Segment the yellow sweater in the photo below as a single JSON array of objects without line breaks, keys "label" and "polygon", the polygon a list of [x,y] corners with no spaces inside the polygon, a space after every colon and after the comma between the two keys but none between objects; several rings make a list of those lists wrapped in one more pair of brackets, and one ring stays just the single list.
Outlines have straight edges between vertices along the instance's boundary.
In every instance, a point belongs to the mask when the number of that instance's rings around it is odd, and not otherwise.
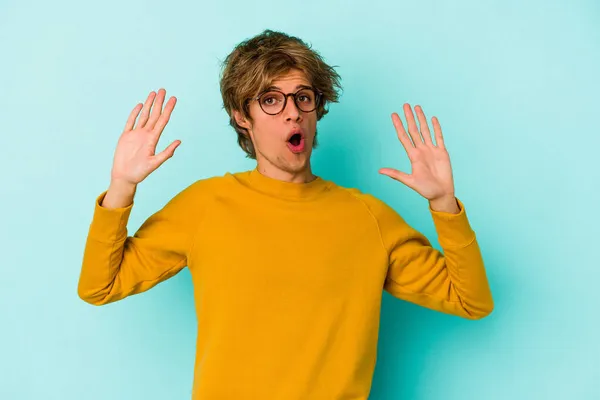
[{"label": "yellow sweater", "polygon": [[433,248],[427,238],[408,225],[397,212],[380,200],[357,189],[342,187],[321,178],[305,184],[283,182],[267,177],[255,169],[196,181],[178,194],[160,210],[146,220],[133,236],[128,236],[126,226],[133,204],[125,208],[109,209],[100,206],[106,191],[97,198],[84,253],[78,295],[89,304],[102,305],[148,290],[188,266],[192,276],[198,325],[192,399],[205,400],[227,399],[298,400],[368,399],[375,365],[382,289],[396,297],[432,309],[470,319],[482,318],[492,311],[493,303],[479,247],[461,201],[459,215],[430,210],[443,253]]}]

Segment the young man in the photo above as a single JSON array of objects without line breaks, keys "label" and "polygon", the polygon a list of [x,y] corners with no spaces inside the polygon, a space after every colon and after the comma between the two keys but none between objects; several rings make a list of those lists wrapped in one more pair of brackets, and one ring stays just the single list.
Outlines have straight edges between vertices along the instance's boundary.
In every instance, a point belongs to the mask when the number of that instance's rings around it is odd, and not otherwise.
[{"label": "young man", "polygon": [[161,153],[153,153],[177,100],[172,96],[162,110],[166,91],[151,92],[144,105],[138,104],[131,113],[116,148],[109,189],[98,196],[85,248],[78,292],[83,301],[99,306],[148,290],[188,266],[191,272],[198,320],[197,347],[192,399],[368,399],[375,365],[382,290],[387,290],[393,296],[431,309],[471,319],[485,318],[493,309],[493,302],[478,244],[461,202],[456,198],[449,158],[438,120],[433,117],[434,145],[422,108],[415,106],[420,125],[419,133],[410,105],[403,105],[409,132],[395,112],[392,117],[399,139],[412,163],[412,174],[384,168],[379,172],[398,180],[427,198],[443,252],[434,249],[426,237],[408,225],[398,213],[375,197],[352,188],[341,187],[312,173],[310,158],[317,141],[317,121],[327,113],[325,105],[338,100],[339,75],[300,39],[268,30],[242,43],[226,58],[220,84],[225,107],[242,149],[257,162],[256,169],[195,181],[144,222],[134,236],[128,236],[126,227],[137,185],[173,154],[180,141],[175,141]]}]

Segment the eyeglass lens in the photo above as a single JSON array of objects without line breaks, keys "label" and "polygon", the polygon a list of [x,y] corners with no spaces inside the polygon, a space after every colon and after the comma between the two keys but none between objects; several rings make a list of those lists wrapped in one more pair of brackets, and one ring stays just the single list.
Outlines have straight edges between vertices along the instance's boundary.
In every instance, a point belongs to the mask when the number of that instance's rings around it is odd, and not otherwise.
[{"label": "eyeglass lens", "polygon": [[[285,101],[285,96],[283,93],[276,91],[270,91],[263,94],[259,99],[260,105],[265,112],[269,114],[276,114],[283,110],[283,108]],[[304,89],[296,93],[295,100],[297,107],[304,112],[308,112],[313,111],[316,107],[316,95],[314,91],[310,89]]]}]

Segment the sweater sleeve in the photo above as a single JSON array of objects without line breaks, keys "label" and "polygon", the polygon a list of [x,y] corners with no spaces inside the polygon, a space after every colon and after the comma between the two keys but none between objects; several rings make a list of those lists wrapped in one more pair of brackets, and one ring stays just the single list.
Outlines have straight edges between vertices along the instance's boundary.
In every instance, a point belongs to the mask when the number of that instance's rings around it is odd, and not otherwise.
[{"label": "sweater sleeve", "polygon": [[429,240],[422,234],[407,224],[397,212],[382,201],[376,200],[374,207],[374,213],[378,222],[383,245],[389,257],[389,264],[384,289],[395,297],[438,311],[470,319],[480,319],[492,313],[494,305],[481,253],[475,234],[470,225],[462,202],[456,198],[460,211],[456,214],[441,212],[428,208],[431,213],[442,251],[433,248]]},{"label": "sweater sleeve", "polygon": [[188,252],[192,244],[196,227],[196,212],[191,206],[194,202],[194,185],[190,185],[174,197],[161,209],[146,219],[133,236],[128,236],[127,223],[134,204],[121,208],[110,209],[100,206],[107,192],[100,193],[96,199],[93,216],[89,229],[84,251],[78,286],[78,294],[81,299],[93,305],[102,305],[117,301],[129,296],[143,292],[175,275],[187,265]]}]

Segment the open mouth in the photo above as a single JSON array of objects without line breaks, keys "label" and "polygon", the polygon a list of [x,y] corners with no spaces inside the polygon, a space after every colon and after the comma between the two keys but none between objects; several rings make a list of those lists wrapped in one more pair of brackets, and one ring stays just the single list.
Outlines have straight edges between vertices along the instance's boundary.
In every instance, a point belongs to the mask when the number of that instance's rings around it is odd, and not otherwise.
[{"label": "open mouth", "polygon": [[304,151],[305,145],[305,140],[302,134],[298,133],[292,135],[288,141],[288,147],[292,152],[297,153]]},{"label": "open mouth", "polygon": [[293,146],[298,146],[300,143],[302,139],[302,138],[301,134],[297,134],[299,133],[292,135],[289,141]]}]

